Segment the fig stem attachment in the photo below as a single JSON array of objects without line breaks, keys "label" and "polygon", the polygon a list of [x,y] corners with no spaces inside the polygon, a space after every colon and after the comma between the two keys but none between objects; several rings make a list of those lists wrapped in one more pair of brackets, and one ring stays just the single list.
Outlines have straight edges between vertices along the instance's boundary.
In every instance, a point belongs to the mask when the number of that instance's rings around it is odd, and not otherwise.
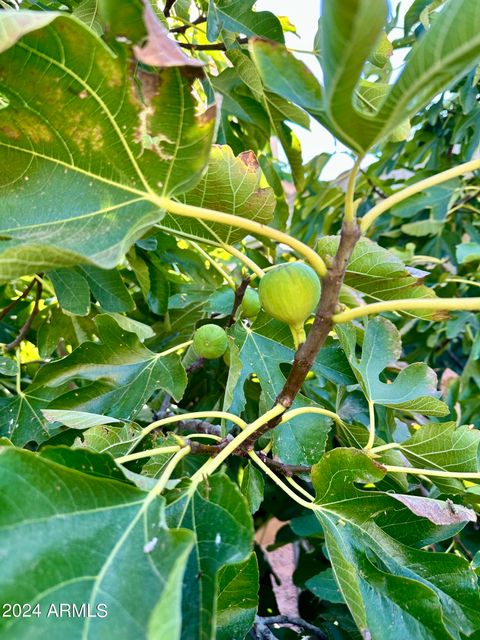
[{"label": "fig stem attachment", "polygon": [[299,325],[291,325],[290,328],[294,342],[295,351],[297,351],[301,345],[306,341],[306,335],[303,323]]}]

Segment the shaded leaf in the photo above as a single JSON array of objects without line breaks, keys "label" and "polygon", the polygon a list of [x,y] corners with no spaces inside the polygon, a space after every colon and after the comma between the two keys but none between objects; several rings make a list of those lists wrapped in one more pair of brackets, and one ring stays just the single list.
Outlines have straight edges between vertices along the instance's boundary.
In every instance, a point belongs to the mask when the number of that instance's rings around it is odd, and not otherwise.
[{"label": "shaded leaf", "polygon": [[248,503],[251,513],[253,514],[257,512],[264,498],[264,486],[265,484],[263,474],[249,461],[243,472],[243,476],[240,488]]},{"label": "shaded leaf", "polygon": [[64,268],[51,271],[47,274],[52,282],[58,302],[64,310],[77,315],[88,315],[90,308],[90,288],[86,278],[82,273],[75,269]]},{"label": "shaded leaf", "polygon": [[260,36],[281,42],[284,42],[283,30],[279,19],[272,13],[268,11],[253,11],[252,8],[256,0],[236,0],[232,2],[231,0],[209,0],[208,18],[207,27],[207,34],[210,41],[213,41],[217,39],[222,29],[224,29],[249,36]]},{"label": "shaded leaf", "polygon": [[[0,531],[2,554],[2,574],[0,578],[1,601],[39,602],[42,616],[0,621],[2,637],[9,638],[48,635],[52,638],[114,636],[120,633],[125,637],[145,637],[151,618],[162,636],[174,639],[180,636],[180,597],[183,573],[193,542],[193,535],[185,530],[167,530],[159,521],[162,499],[146,499],[147,494],[128,484],[85,474],[29,452],[6,447],[0,451]],[[68,602],[89,603],[93,612],[101,602],[107,606],[107,617],[46,617],[51,602]],[[170,613],[160,622],[155,614],[167,600]]]},{"label": "shaded leaf", "polygon": [[225,566],[245,561],[252,549],[253,531],[252,520],[245,500],[236,485],[225,476],[213,476],[199,486],[193,495],[182,496],[167,507],[167,518],[170,526],[190,529],[196,534],[196,543],[190,556],[185,575],[182,606],[184,614],[183,619],[182,640],[192,640],[199,638],[206,640],[213,636],[216,623],[216,601],[218,590],[218,571]]},{"label": "shaded leaf", "polygon": [[[235,343],[239,351],[238,356],[242,365],[241,369],[230,370],[227,382],[226,397],[231,398],[231,404],[224,409],[239,414],[245,406],[244,383],[253,374],[258,378],[261,388],[261,406],[267,408],[272,406],[285,381],[285,377],[280,368],[280,364],[292,362],[293,351],[271,339],[251,331],[237,326],[234,331]],[[321,415],[302,415],[280,425],[273,432],[273,453],[283,462],[289,464],[311,464],[319,459],[324,450],[328,431],[331,425],[331,420]],[[311,406],[315,404],[304,396],[297,395],[292,407]],[[317,370],[323,373],[321,362],[316,362]]]},{"label": "shaded leaf", "polygon": [[243,639],[251,628],[255,618],[258,602],[258,584],[259,580],[257,560],[255,553],[252,553],[248,560],[240,564],[224,566],[219,572],[218,578],[217,623],[216,640],[224,640]]},{"label": "shaded leaf", "polygon": [[[456,516],[467,521],[475,517],[472,511],[460,507],[458,514],[448,513],[448,505],[435,500],[369,491],[357,488],[354,483],[377,483],[384,475],[380,467],[361,452],[354,450],[337,449],[324,455],[323,460],[312,468],[312,478],[319,507],[316,513],[322,525],[335,579],[361,632],[382,640],[397,635],[407,638],[445,638],[459,637],[459,632],[470,634],[480,627],[479,598],[476,576],[464,559],[450,554],[433,554],[408,547],[391,537],[399,531],[398,514],[395,528],[385,532],[386,516],[374,517],[381,511],[396,510],[395,503],[403,502],[421,517],[412,514],[407,533],[412,539],[418,538],[426,523],[431,522],[431,526],[447,537],[451,535]],[[435,524],[438,518],[451,522],[451,526],[439,527]],[[407,503],[412,497],[418,501],[417,505]]]}]

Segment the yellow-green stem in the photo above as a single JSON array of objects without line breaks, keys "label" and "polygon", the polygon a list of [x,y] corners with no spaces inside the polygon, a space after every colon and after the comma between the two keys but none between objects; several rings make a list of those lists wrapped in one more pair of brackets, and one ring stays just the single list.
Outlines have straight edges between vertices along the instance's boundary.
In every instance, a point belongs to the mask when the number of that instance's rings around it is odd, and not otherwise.
[{"label": "yellow-green stem", "polygon": [[307,501],[300,497],[273,472],[253,451],[249,451],[249,456],[262,470],[266,475],[290,497],[296,502],[301,505],[309,509],[315,509],[315,505],[313,505],[311,501]]},{"label": "yellow-green stem", "polygon": [[382,465],[389,473],[400,473],[416,475],[423,475],[425,476],[461,479],[473,479],[480,480],[480,472],[462,472],[446,471],[433,469],[429,469],[410,467],[404,467],[388,465]]},{"label": "yellow-green stem", "polygon": [[365,447],[367,451],[372,449],[374,443],[375,437],[375,416],[374,403],[370,400],[368,400],[369,412],[369,435],[367,443]]},{"label": "yellow-green stem", "polygon": [[288,421],[300,415],[309,414],[319,414],[327,416],[334,420],[337,424],[344,425],[344,423],[339,416],[335,413],[326,409],[318,407],[301,407],[299,408],[293,409],[286,412],[282,417],[281,422],[283,423]]},{"label": "yellow-green stem", "polygon": [[355,221],[356,215],[354,199],[355,185],[357,175],[360,167],[360,163],[362,158],[358,158],[355,163],[349,175],[345,197],[345,206],[344,221],[348,223],[352,223]]},{"label": "yellow-green stem", "polygon": [[158,482],[149,494],[148,498],[150,501],[155,497],[159,495],[164,489],[177,465],[185,456],[189,454],[191,450],[190,446],[186,446],[178,451],[172,458],[166,466]]},{"label": "yellow-green stem", "polygon": [[313,502],[315,498],[305,489],[291,477],[287,477],[286,479],[289,484],[293,487],[301,494],[305,497],[312,502]]},{"label": "yellow-green stem", "polygon": [[365,233],[380,215],[394,206],[413,195],[458,176],[480,169],[480,159],[476,159],[459,165],[418,182],[399,191],[373,207],[362,219],[360,223],[361,230]]},{"label": "yellow-green stem", "polygon": [[187,434],[183,437],[188,440],[193,439],[211,439],[221,443],[222,439],[222,437],[212,434],[190,433],[192,434]]},{"label": "yellow-green stem", "polygon": [[191,345],[193,343],[193,339],[185,342],[168,349],[165,351],[156,354],[157,359],[158,358],[163,357],[176,352],[182,349],[184,349]]},{"label": "yellow-green stem", "polygon": [[218,418],[228,420],[236,424],[243,429],[248,424],[243,420],[234,414],[221,411],[201,411],[197,412],[192,412],[163,418],[152,423],[143,429],[136,443],[153,430],[159,427],[181,421],[203,418]]},{"label": "yellow-green stem", "polygon": [[261,278],[265,275],[265,271],[258,266],[255,262],[239,250],[233,246],[222,242],[221,245],[224,249],[226,251],[238,259],[257,276]]},{"label": "yellow-green stem", "polygon": [[300,346],[304,343],[306,339],[306,335],[303,323],[295,326],[291,325],[290,328],[294,343],[295,350],[298,350]]},{"label": "yellow-green stem", "polygon": [[400,449],[402,448],[401,444],[397,443],[387,443],[389,444],[379,445],[380,446],[370,448],[369,453],[371,455],[375,455],[382,452],[389,450],[396,449]]},{"label": "yellow-green stem", "polygon": [[131,461],[147,457],[151,457],[157,455],[163,455],[175,453],[182,448],[178,445],[159,447],[130,454],[116,458],[116,462],[120,464],[124,464]]},{"label": "yellow-green stem", "polygon": [[347,310],[333,316],[333,322],[338,323],[347,322],[357,318],[386,311],[403,311],[419,309],[446,311],[459,311],[463,310],[480,311],[480,297],[472,297],[470,298],[446,298],[408,299],[392,300],[374,303]]},{"label": "yellow-green stem", "polygon": [[286,244],[303,256],[308,260],[319,276],[323,278],[326,274],[327,269],[325,264],[321,257],[312,249],[300,241],[287,234],[268,226],[249,219],[243,218],[211,209],[206,209],[175,201],[165,197],[156,197],[152,200],[158,206],[176,215],[195,218],[214,222],[243,229],[254,234],[266,237],[278,242]]},{"label": "yellow-green stem", "polygon": [[480,282],[472,281],[464,278],[456,277],[446,278],[446,282],[454,282],[462,284],[471,285],[473,286],[480,287]]},{"label": "yellow-green stem", "polygon": [[224,270],[222,266],[201,247],[194,241],[190,241],[190,245],[208,261],[212,266],[225,280],[230,288],[232,288],[235,292],[236,288],[236,284],[232,277]]}]

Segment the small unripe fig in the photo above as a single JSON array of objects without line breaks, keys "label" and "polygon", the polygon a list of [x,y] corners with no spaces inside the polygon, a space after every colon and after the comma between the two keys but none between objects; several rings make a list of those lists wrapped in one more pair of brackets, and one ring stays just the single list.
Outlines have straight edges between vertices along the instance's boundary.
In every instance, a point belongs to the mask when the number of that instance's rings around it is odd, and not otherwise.
[{"label": "small unripe fig", "polygon": [[197,329],[194,334],[193,341],[193,347],[198,356],[207,359],[213,359],[221,357],[227,349],[228,345],[227,335],[223,328],[214,324],[205,324]]},{"label": "small unripe fig", "polygon": [[257,316],[261,308],[259,296],[256,290],[252,288],[248,287],[245,292],[244,296],[241,303],[241,313],[242,317],[249,318],[253,318]]},{"label": "small unripe fig", "polygon": [[295,262],[278,266],[268,272],[262,277],[258,290],[262,307],[273,317],[289,325],[294,340],[295,348],[299,347],[305,340],[304,324],[319,302],[320,294],[320,281],[314,270],[306,264],[299,262]]},{"label": "small unripe fig", "polygon": [[380,68],[382,68],[386,65],[393,53],[393,47],[385,32],[382,33],[380,37],[370,55],[368,59],[371,63]]}]

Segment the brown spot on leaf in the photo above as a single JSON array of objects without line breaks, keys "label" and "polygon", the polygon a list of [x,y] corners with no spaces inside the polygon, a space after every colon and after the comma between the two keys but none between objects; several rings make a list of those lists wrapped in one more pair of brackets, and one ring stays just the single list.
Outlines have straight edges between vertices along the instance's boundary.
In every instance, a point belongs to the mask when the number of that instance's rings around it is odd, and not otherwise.
[{"label": "brown spot on leaf", "polygon": [[256,172],[259,167],[258,161],[254,152],[250,150],[242,152],[238,155],[239,159],[246,165],[249,170]]},{"label": "brown spot on leaf", "polygon": [[16,140],[20,138],[21,136],[20,132],[12,127],[8,124],[6,124],[0,128],[0,130],[3,134],[9,138]]},{"label": "brown spot on leaf", "polygon": [[201,114],[197,118],[199,126],[204,126],[208,124],[213,120],[215,120],[217,112],[216,106],[214,104],[208,108]]}]

